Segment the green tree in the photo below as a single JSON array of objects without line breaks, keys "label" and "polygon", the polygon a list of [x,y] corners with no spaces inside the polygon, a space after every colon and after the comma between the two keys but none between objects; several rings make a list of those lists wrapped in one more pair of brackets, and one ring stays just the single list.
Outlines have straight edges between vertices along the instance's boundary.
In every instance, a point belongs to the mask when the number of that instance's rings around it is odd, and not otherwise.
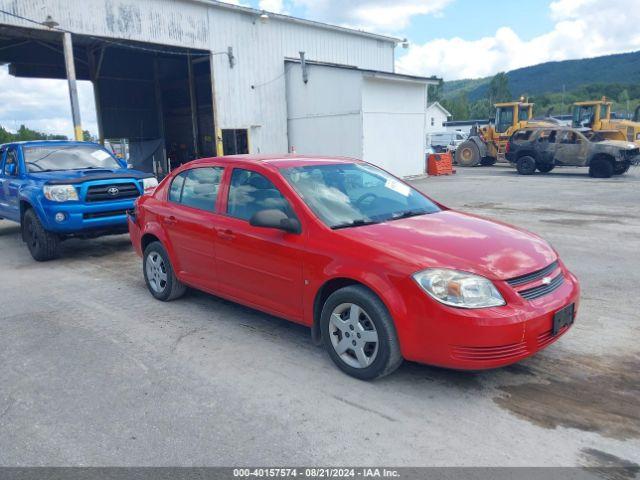
[{"label": "green tree", "polygon": [[92,136],[92,134],[87,130],[83,130],[83,141],[88,142],[95,142],[96,140],[96,138]]},{"label": "green tree", "polygon": [[487,92],[487,97],[491,105],[498,102],[511,101],[511,93],[509,89],[509,80],[505,72],[499,72],[490,81]]},{"label": "green tree", "polygon": [[469,104],[466,93],[462,93],[451,99],[442,101],[442,105],[452,114],[452,120],[465,120],[469,118]]},{"label": "green tree", "polygon": [[618,96],[618,103],[625,108],[625,111],[626,115],[629,115],[630,107],[629,108],[630,98],[629,93],[627,89],[623,89]]}]

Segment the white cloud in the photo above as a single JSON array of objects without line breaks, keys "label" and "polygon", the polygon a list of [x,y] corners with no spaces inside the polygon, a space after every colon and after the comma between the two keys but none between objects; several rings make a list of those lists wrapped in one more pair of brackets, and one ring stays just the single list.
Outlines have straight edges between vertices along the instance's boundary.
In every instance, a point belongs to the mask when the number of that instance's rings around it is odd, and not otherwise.
[{"label": "white cloud", "polygon": [[283,0],[259,0],[259,9],[271,12],[278,13],[285,13],[285,9],[283,4]]},{"label": "white cloud", "polygon": [[[0,72],[0,125],[13,132],[23,124],[29,128],[52,134],[63,134],[73,139],[73,127],[71,117],[67,80],[36,79],[20,78],[10,76],[6,67],[1,67]],[[97,126],[95,114],[95,106],[91,82],[81,81],[77,83],[83,129],[88,130],[97,136]]]},{"label": "white cloud", "polygon": [[550,4],[550,16],[556,23],[551,31],[528,40],[522,40],[510,27],[502,27],[492,36],[469,41],[458,37],[446,39],[436,39],[421,45],[412,45],[407,53],[397,60],[398,72],[440,76],[447,80],[480,77],[548,61],[590,57],[640,49],[640,32],[636,27],[640,22],[640,11],[637,7],[637,0],[556,0]]},{"label": "white cloud", "polygon": [[291,0],[293,5],[304,9],[306,18],[373,31],[397,32],[408,26],[412,17],[418,15],[439,14],[453,0],[397,0],[393,1],[385,0]]}]

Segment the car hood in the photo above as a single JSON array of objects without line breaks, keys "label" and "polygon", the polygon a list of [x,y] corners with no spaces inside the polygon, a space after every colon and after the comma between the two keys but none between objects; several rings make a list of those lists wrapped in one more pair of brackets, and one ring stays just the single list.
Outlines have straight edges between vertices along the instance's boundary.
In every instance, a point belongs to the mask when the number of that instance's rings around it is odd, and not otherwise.
[{"label": "car hood", "polygon": [[366,246],[373,247],[406,263],[415,271],[425,268],[436,267],[460,269],[495,279],[508,279],[546,267],[558,258],[555,252],[546,241],[531,233],[505,224],[450,210],[382,223],[340,230],[345,234]]}]

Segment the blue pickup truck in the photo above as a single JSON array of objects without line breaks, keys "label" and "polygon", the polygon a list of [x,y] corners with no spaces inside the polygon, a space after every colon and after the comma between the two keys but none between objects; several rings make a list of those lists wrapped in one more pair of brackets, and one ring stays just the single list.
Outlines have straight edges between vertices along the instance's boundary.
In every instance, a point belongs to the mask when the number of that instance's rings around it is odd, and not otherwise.
[{"label": "blue pickup truck", "polygon": [[60,241],[70,237],[88,237],[127,232],[126,211],[133,208],[134,202],[141,194],[153,191],[158,183],[152,174],[128,169],[126,163],[116,158],[100,145],[87,142],[63,141],[29,141],[0,145],[0,217],[20,223],[23,238],[35,260],[44,261],[58,257]]}]

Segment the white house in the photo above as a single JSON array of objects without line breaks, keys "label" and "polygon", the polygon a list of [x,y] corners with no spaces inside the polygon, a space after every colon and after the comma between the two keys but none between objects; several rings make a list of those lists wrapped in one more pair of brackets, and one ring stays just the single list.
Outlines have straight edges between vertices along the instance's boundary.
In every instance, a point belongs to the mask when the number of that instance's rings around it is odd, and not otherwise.
[{"label": "white house", "polygon": [[427,125],[426,127],[427,133],[445,131],[445,122],[452,116],[439,102],[435,101],[427,105],[426,113],[427,119]]}]

